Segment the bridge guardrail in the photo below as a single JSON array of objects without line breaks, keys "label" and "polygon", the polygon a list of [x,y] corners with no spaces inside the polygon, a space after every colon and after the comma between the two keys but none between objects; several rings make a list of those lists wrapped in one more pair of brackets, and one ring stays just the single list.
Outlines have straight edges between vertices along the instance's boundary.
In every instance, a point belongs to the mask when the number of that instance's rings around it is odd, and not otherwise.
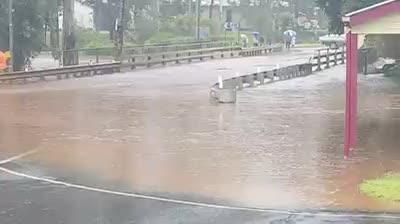
[{"label": "bridge guardrail", "polygon": [[313,56],[310,60],[310,61],[313,65],[314,68],[315,66],[315,71],[320,71],[325,68],[326,69],[339,64],[343,64],[345,63],[346,55],[346,51],[344,46],[340,49],[336,48],[336,49],[325,48],[316,50],[316,55]]},{"label": "bridge guardrail", "polygon": [[170,62],[181,63],[182,61],[186,61],[190,62],[193,60],[199,60],[201,61],[207,58],[213,59],[216,58],[220,58],[240,56],[253,56],[271,53],[281,51],[282,47],[279,45],[275,45],[273,46],[267,46],[259,48],[242,49],[242,48],[237,46],[220,48],[201,49],[197,50],[184,51],[164,53],[160,54],[146,55],[133,55],[128,58],[128,63],[124,63],[124,65],[129,65],[133,69],[141,66],[148,67],[153,65],[160,64],[164,65]]},{"label": "bridge guardrail", "polygon": [[58,79],[74,77],[81,77],[119,72],[122,68],[127,67],[134,69],[141,66],[146,67],[157,64],[165,65],[169,62],[181,63],[182,61],[203,60],[210,57],[211,59],[219,57],[224,58],[224,57],[247,56],[254,56],[263,54],[265,53],[281,51],[283,46],[277,45],[275,46],[270,46],[258,48],[244,49],[235,47],[233,48],[196,50],[190,51],[184,51],[183,53],[161,54],[161,58],[149,58],[145,61],[140,62],[134,61],[122,62],[101,63],[97,64],[81,65],[68,66],[57,68],[42,70],[37,70],[25,72],[17,72],[0,74],[0,82],[4,82],[18,80],[23,80],[25,81],[32,78],[38,78],[41,80],[52,76]]},{"label": "bridge guardrail", "polygon": [[[123,48],[123,57],[134,54],[140,56],[148,55],[165,53],[170,52],[192,50],[199,49],[216,48],[231,47],[236,46],[232,43],[219,41],[217,42],[205,41],[201,41],[199,42],[195,42],[176,44],[165,44],[167,45],[159,44],[152,45],[134,46],[127,46]],[[103,63],[112,61],[117,53],[115,47],[106,47],[102,48],[84,48],[67,50],[63,51],[63,55],[68,54],[73,56],[75,64]],[[60,51],[57,50],[57,54],[61,55]]]},{"label": "bridge guardrail", "polygon": [[[311,75],[314,72],[321,71],[324,64],[324,69],[327,69],[340,63],[345,64],[345,50],[343,47],[342,50],[320,49],[316,51],[317,53],[315,56],[311,57],[309,63],[300,64],[283,67],[265,71],[258,72],[222,80],[222,83],[215,83],[210,89],[210,96],[216,99],[220,103],[236,103],[236,91],[248,87],[253,87],[277,81],[281,81],[289,79]],[[320,52],[327,52],[323,54]]]},{"label": "bridge guardrail", "polygon": [[10,73],[0,74],[0,80],[1,82],[18,80],[22,80],[26,81],[27,79],[38,78],[43,81],[47,77],[52,76],[58,79],[73,77],[77,77],[92,76],[97,75],[108,74],[120,71],[121,66],[121,62],[115,62],[113,63],[96,64],[90,65],[85,65],[65,66],[65,67],[49,69],[24,72],[16,72]]}]

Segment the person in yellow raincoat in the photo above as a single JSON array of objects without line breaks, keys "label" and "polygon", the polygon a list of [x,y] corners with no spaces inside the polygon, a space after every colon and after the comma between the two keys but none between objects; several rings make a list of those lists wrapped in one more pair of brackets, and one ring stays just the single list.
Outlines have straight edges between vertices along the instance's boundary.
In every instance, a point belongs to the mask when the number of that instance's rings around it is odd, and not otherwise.
[{"label": "person in yellow raincoat", "polygon": [[6,54],[1,51],[0,52],[0,73],[2,72],[6,72],[8,67],[7,63],[7,59]]},{"label": "person in yellow raincoat", "polygon": [[11,52],[9,51],[7,51],[5,52],[6,60],[8,67],[10,66]]}]

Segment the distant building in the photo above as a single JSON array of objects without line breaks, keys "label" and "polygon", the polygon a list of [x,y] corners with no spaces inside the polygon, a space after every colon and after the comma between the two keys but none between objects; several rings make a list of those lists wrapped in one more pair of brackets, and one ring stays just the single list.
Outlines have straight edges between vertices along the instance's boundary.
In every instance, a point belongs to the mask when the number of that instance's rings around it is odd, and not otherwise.
[{"label": "distant building", "polygon": [[[77,26],[83,28],[90,29],[94,29],[93,10],[91,7],[84,5],[81,3],[77,1],[75,1],[74,6],[74,19]],[[62,31],[62,24],[63,18],[62,14],[59,18],[59,27]]]}]

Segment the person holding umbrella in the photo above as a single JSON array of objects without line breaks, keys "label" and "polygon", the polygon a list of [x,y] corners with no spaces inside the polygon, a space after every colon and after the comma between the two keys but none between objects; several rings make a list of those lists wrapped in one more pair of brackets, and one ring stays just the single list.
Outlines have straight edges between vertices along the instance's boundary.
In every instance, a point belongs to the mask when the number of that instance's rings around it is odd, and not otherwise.
[{"label": "person holding umbrella", "polygon": [[254,32],[252,33],[253,35],[253,44],[255,47],[259,46],[259,39],[260,33],[258,32]]},{"label": "person holding umbrella", "polygon": [[283,34],[283,40],[285,44],[286,49],[290,49],[292,46],[296,46],[295,45],[297,34],[295,31],[291,30],[286,30]]}]

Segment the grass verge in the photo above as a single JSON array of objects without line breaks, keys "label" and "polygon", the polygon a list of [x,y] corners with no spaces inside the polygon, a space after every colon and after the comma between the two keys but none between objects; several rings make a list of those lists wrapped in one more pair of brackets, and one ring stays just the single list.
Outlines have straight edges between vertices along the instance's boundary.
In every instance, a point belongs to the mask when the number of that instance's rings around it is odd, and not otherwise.
[{"label": "grass verge", "polygon": [[365,180],[362,184],[361,182],[360,188],[361,192],[370,197],[382,200],[396,202],[400,203],[400,173],[389,173],[382,177],[372,180]]}]

